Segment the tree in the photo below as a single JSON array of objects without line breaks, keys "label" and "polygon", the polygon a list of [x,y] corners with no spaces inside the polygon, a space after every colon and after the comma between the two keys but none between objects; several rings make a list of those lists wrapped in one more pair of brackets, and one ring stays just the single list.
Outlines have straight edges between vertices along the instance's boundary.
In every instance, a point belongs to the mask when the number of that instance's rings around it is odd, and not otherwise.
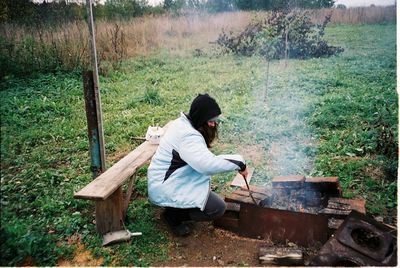
[{"label": "tree", "polygon": [[163,4],[164,9],[171,11],[176,11],[184,7],[185,5],[185,0],[164,0],[164,6]]},{"label": "tree", "polygon": [[346,9],[347,7],[343,4],[339,4],[335,7],[338,9]]},{"label": "tree", "polygon": [[147,1],[143,0],[107,0],[105,3],[105,12],[106,16],[108,19],[119,18],[127,19],[138,16],[142,15],[147,5]]},{"label": "tree", "polygon": [[235,4],[233,0],[208,0],[206,5],[207,9],[211,12],[218,12],[231,11],[235,8]]}]

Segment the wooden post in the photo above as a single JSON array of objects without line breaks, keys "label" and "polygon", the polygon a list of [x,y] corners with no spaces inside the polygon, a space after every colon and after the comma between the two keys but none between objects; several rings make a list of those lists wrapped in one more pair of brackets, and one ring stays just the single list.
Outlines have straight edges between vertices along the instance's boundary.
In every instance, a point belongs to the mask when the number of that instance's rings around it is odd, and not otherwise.
[{"label": "wooden post", "polygon": [[98,168],[100,169],[93,173],[94,178],[106,170],[105,163],[104,134],[102,119],[101,99],[100,95],[99,82],[97,60],[96,46],[94,24],[93,18],[92,1],[90,0],[86,0],[88,19],[89,32],[90,36],[89,40],[91,53],[92,71],[93,82],[91,86],[93,87],[93,93],[94,105],[93,109],[95,109],[96,119],[95,117],[96,123],[97,135],[95,139],[96,145],[98,149],[98,153],[92,154],[91,153],[92,163],[100,163]]},{"label": "wooden post", "polygon": [[93,72],[91,71],[84,71],[83,76],[84,94],[86,115],[87,121],[90,152],[91,162],[91,170],[93,174],[93,179],[100,175],[104,171],[101,160],[103,157],[101,151],[101,147],[100,140],[101,132],[98,125],[98,117],[99,115],[96,108],[95,93],[94,89]]}]

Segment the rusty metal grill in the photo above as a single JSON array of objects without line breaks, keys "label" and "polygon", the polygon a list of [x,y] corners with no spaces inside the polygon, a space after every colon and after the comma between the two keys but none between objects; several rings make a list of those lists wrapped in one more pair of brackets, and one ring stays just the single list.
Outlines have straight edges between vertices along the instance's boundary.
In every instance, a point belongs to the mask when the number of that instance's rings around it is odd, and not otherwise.
[{"label": "rusty metal grill", "polygon": [[352,211],[351,213],[334,235],[321,249],[318,254],[312,262],[312,265],[321,266],[395,266],[397,263],[397,242],[396,240],[397,234],[396,230],[373,220],[358,212]]}]

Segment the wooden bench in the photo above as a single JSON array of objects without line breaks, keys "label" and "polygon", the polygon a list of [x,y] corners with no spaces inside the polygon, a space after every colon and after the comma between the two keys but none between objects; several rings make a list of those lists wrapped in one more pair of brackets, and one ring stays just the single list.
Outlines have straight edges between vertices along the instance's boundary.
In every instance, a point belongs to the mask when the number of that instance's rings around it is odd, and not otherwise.
[{"label": "wooden bench", "polygon": [[[103,235],[109,232],[117,231],[123,229],[123,223],[132,193],[136,175],[136,171],[142,166],[148,162],[154,154],[158,146],[157,144],[152,144],[147,140],[139,146],[79,191],[74,194],[74,198],[91,200],[95,200],[95,206],[96,228],[98,233]],[[128,186],[125,195],[123,192],[122,186],[128,182]],[[167,126],[164,126],[165,131]]]}]

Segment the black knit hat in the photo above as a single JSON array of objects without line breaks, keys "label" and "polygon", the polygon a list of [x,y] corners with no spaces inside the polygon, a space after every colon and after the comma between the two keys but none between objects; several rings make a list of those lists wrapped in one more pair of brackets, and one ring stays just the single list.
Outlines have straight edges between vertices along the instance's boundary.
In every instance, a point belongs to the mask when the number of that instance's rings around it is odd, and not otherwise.
[{"label": "black knit hat", "polygon": [[206,93],[207,94],[199,94],[193,101],[190,108],[189,115],[190,118],[195,129],[197,129],[209,120],[221,114],[221,110],[219,106],[215,100]]}]

